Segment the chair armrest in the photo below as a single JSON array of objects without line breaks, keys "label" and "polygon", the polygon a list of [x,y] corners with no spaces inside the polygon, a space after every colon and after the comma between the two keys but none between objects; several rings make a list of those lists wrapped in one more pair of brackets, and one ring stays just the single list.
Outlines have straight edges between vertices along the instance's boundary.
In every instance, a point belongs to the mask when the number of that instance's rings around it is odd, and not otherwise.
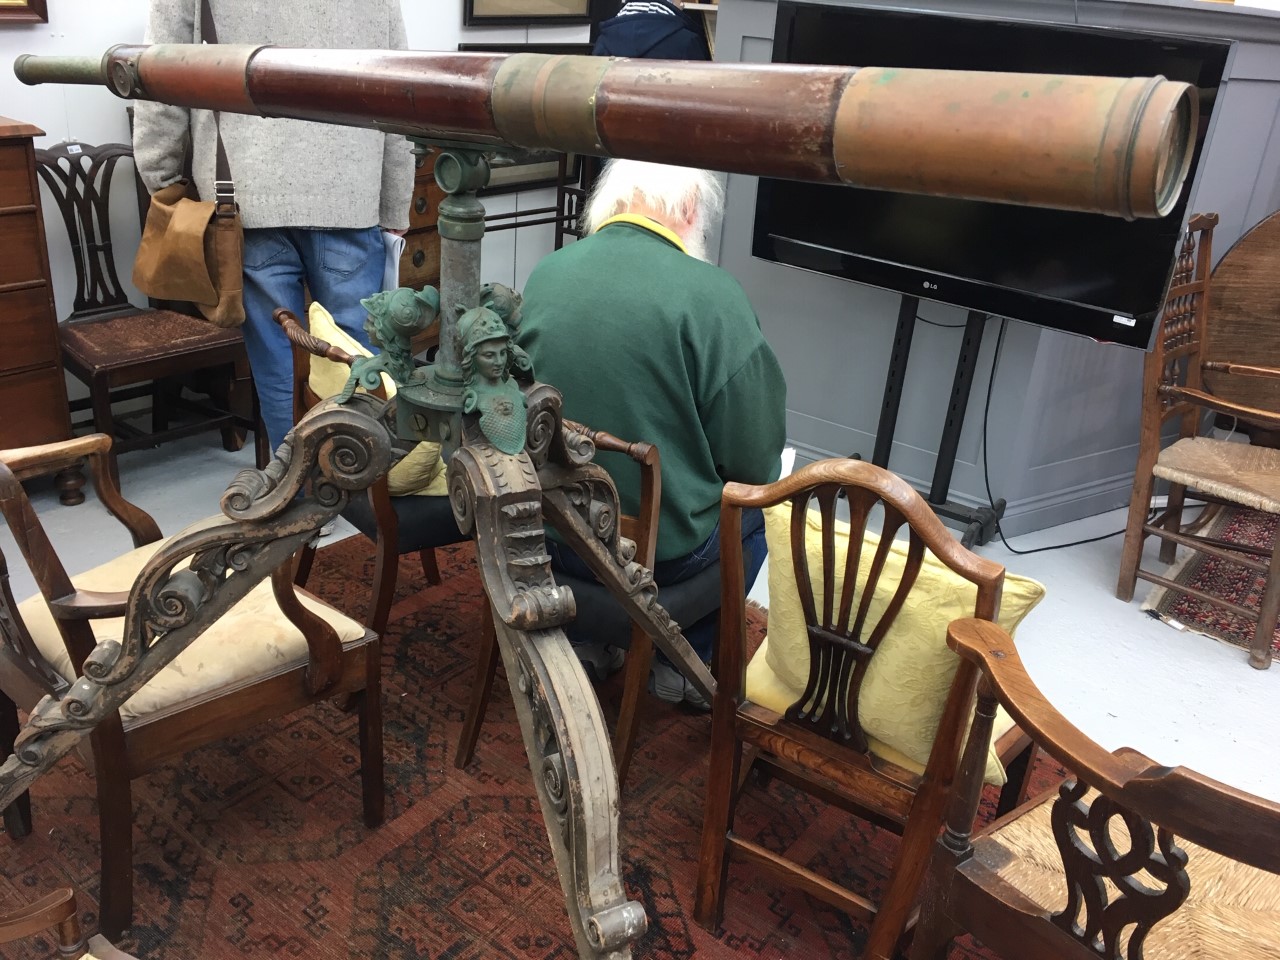
[{"label": "chair armrest", "polygon": [[296,315],[285,308],[277,308],[273,313],[273,318],[281,327],[290,341],[312,355],[351,366],[356,358],[345,351],[311,334]]},{"label": "chair armrest", "polygon": [[36,470],[51,472],[74,465],[80,460],[94,454],[104,455],[109,449],[112,441],[104,434],[91,434],[86,436],[40,445],[9,449],[0,451],[0,460],[16,474]]},{"label": "chair armrest", "polygon": [[1184,387],[1162,386],[1158,391],[1160,395],[1199,406],[1231,416],[1280,429],[1280,414],[1231,402],[1215,396],[1204,391]]},{"label": "chair armrest", "polygon": [[130,592],[126,591],[105,592],[77,589],[71,595],[47,602],[51,612],[56,620],[79,620],[108,619],[114,617],[123,617],[126,613]]},{"label": "chair armrest", "polygon": [[1280,368],[1264,367],[1236,363],[1228,361],[1206,361],[1203,365],[1203,370],[1226,373],[1234,375],[1258,377],[1272,379],[1280,379]]},{"label": "chair armrest", "polygon": [[65,946],[78,945],[79,931],[75,893],[69,886],[59,889],[24,907],[0,914],[0,944],[31,936],[55,926],[69,925],[65,931],[70,936],[60,936],[59,940]]},{"label": "chair armrest", "polygon": [[949,624],[947,644],[960,656],[979,665],[993,686],[999,699],[1024,731],[1028,732],[1034,741],[1060,761],[1067,764],[1087,781],[1101,788],[1106,786],[1119,791],[1126,782],[1155,763],[1134,750],[1113,754],[1103,748],[1077,728],[1047,700],[1026,672],[1013,640],[1005,630],[993,622],[979,619],[961,619]]}]

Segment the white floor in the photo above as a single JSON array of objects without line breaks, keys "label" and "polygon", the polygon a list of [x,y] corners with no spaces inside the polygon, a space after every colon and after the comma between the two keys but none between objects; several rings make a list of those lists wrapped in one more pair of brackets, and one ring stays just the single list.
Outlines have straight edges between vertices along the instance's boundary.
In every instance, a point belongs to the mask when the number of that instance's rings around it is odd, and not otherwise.
[{"label": "white floor", "polygon": [[[1018,629],[1018,645],[1029,671],[1049,699],[1074,723],[1108,749],[1129,745],[1170,766],[1183,764],[1251,792],[1280,801],[1280,767],[1272,740],[1280,697],[1280,667],[1260,672],[1249,667],[1242,650],[1193,634],[1179,632],[1139,611],[1144,583],[1132,604],[1122,604],[1113,596],[1121,538],[1027,556],[1014,556],[997,541],[978,551],[1047,586],[1047,596]],[[251,452],[225,453],[210,434],[121,457],[122,488],[126,496],[155,516],[165,534],[173,534],[187,524],[216,512],[220,495],[237,470],[251,465]],[[27,485],[41,519],[71,574],[87,569],[129,548],[128,537],[90,493],[85,505],[62,507],[50,482],[34,481]],[[1118,511],[1017,538],[1010,543],[1020,549],[1074,541],[1121,528],[1123,511]],[[8,563],[13,594],[21,600],[35,591],[34,584],[7,528],[0,530],[0,547]]]}]

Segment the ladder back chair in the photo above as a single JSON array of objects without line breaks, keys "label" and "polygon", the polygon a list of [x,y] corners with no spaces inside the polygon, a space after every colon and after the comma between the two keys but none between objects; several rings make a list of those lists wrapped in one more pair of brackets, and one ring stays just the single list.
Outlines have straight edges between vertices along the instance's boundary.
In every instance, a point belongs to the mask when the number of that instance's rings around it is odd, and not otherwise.
[{"label": "ladder back chair", "polygon": [[[711,754],[694,916],[712,931],[722,924],[727,873],[731,856],[870,925],[864,958],[892,958],[909,921],[932,844],[943,821],[945,800],[957,769],[974,687],[974,673],[951,658],[935,683],[936,701],[926,706],[931,718],[924,763],[912,770],[880,738],[887,735],[867,729],[862,710],[872,692],[869,670],[886,670],[905,654],[913,663],[945,653],[945,625],[932,614],[944,591],[963,615],[995,620],[1001,607],[1005,568],[962,547],[913,488],[886,470],[862,461],[829,460],[811,464],[770,485],[726,484],[721,512],[723,590],[717,691],[713,701]],[[884,896],[879,903],[734,831],[736,808],[753,768],[902,836]],[[770,645],[775,643],[784,596],[775,596],[778,570],[793,569],[808,660],[803,692],[776,709],[751,700],[746,648],[741,531],[743,509],[766,508],[766,527],[789,531],[789,554],[770,538]],[[996,741],[1001,761],[1029,763],[1030,740],[1013,726]],[[837,520],[837,504],[845,498],[850,518],[846,528]],[[1016,800],[1023,782],[1011,779],[1008,790]],[[980,744],[984,756],[991,750],[989,738]],[[788,811],[779,809],[772,816],[784,820]]]},{"label": "ladder back chair", "polygon": [[[341,698],[358,710],[364,822],[371,827],[381,823],[384,807],[379,636],[292,584],[290,558],[302,540],[312,535],[305,522],[324,510],[279,493],[285,519],[252,519],[236,503],[272,483],[290,461],[274,461],[268,471],[242,471],[223,498],[224,516],[204,521],[165,541],[152,517],[122,497],[110,469],[111,438],[97,433],[68,441],[0,452],[0,510],[40,592],[21,604],[13,600],[5,558],[0,554],[0,759],[22,744],[17,711],[61,710],[66,698],[79,698],[87,663],[121,662],[137,647],[141,659],[157,643],[181,644],[178,659],[141,678],[132,674],[111,688],[122,700],[89,731],[85,762],[96,778],[101,850],[100,929],[112,940],[131,924],[132,914],[133,839],[131,781],[204,745],[326,699]],[[129,532],[134,549],[80,575],[69,576],[14,472],[33,466],[54,469],[87,458],[99,499]],[[6,832],[14,842],[32,831],[30,797],[23,791],[3,812]],[[0,787],[5,787],[9,763],[0,768]],[[306,469],[295,449],[293,470]]]},{"label": "ladder back chair", "polygon": [[1001,703],[1050,755],[1075,773],[1063,785],[971,835],[981,785],[980,756],[968,747],[951,797],[946,829],[933,848],[921,914],[910,952],[911,960],[946,960],[953,938],[967,931],[1003,957],[1036,960],[1182,960],[1189,957],[1274,958],[1280,919],[1280,804],[1251,795],[1186,768],[1162,765],[1131,749],[1107,752],[1058,712],[1029,678],[1007,633],[994,623],[963,619],[952,624],[947,641],[964,659],[966,671],[981,670],[971,743],[981,740]]},{"label": "ladder back chair", "polygon": [[[1252,352],[1229,356],[1211,347],[1215,338],[1215,320],[1211,313],[1211,242],[1217,214],[1192,216],[1179,256],[1154,348],[1145,358],[1139,452],[1115,595],[1124,602],[1132,600],[1138,578],[1222,608],[1255,624],[1248,663],[1261,670],[1270,667],[1280,606],[1280,533],[1265,547],[1225,542],[1182,522],[1186,498],[1280,515],[1280,450],[1206,436],[1211,414],[1223,414],[1268,430],[1280,430],[1280,403],[1268,410],[1231,399],[1233,391],[1245,399],[1260,397],[1259,389],[1271,386],[1270,395],[1280,401],[1280,368],[1255,365]],[[1159,561],[1173,564],[1178,546],[1242,567],[1265,580],[1265,589],[1257,609],[1179,582],[1174,578],[1141,567],[1144,542],[1149,535],[1161,539]],[[1168,484],[1168,504],[1153,520],[1146,520],[1157,479]],[[1162,431],[1170,421],[1178,423],[1178,440],[1162,449]]]},{"label": "ladder back chair", "polygon": [[[89,388],[90,397],[70,404],[73,412],[91,409],[93,429],[117,439],[110,455],[110,471],[118,478],[116,455],[210,429],[220,429],[225,450],[241,449],[246,430],[257,431],[257,405],[241,331],[218,328],[194,316],[171,309],[135,307],[129,300],[117,271],[110,213],[112,190],[119,161],[132,158],[132,148],[123,144],[92,145],[69,142],[35,151],[38,172],[53,197],[67,233],[76,273],[74,308],[59,322],[59,337],[64,367]],[[147,396],[151,397],[152,430],[145,431],[113,413],[113,403]],[[195,384],[210,396],[208,403],[182,397],[182,388]],[[170,424],[170,413],[181,410],[196,418],[184,423]],[[258,465],[266,464],[265,440],[258,434]]]}]

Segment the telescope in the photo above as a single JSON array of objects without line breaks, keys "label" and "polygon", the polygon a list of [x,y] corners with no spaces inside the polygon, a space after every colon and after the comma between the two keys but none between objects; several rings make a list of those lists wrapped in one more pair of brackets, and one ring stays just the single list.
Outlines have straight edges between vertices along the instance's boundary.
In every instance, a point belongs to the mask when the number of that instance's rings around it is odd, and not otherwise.
[{"label": "telescope", "polygon": [[188,107],[368,127],[413,138],[500,148],[512,146],[703,167],[720,171],[1101,213],[1127,218],[1164,216],[1174,206],[1190,164],[1198,105],[1193,87],[1159,78],[1113,78],[909,69],[658,61],[550,55],[294,49],[264,45],[115,45],[100,58],[19,56],[14,71],[23,82],[103,84],[120,96]]}]

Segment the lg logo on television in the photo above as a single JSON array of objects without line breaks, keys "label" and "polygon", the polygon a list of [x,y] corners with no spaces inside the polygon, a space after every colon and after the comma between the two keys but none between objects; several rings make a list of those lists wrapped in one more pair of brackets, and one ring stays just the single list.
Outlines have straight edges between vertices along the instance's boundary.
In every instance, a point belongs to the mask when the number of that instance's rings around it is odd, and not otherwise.
[{"label": "lg logo on television", "polygon": [[938,284],[925,280],[922,285],[924,289],[931,290],[938,290]]}]

